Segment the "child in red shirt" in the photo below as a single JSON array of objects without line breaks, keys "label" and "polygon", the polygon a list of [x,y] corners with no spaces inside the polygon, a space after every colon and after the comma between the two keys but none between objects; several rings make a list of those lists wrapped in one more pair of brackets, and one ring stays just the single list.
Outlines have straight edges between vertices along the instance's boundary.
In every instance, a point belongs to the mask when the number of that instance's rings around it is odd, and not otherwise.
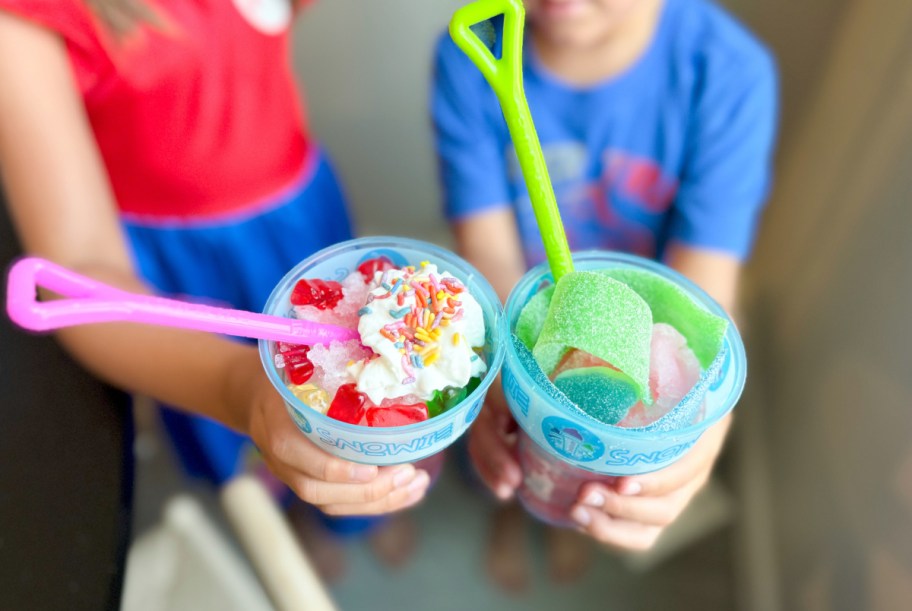
[{"label": "child in red shirt", "polygon": [[[284,0],[261,1],[97,0],[0,0],[0,169],[14,222],[26,250],[128,291],[156,291],[214,299],[242,309],[260,310],[273,286],[289,268],[319,248],[352,236],[343,197],[329,164],[308,133],[288,63],[288,38],[293,6]],[[250,437],[273,472],[303,498],[330,514],[378,514],[407,507],[422,499],[430,478],[410,465],[385,469],[355,464],[328,455],[300,435],[262,371],[254,346],[205,334],[127,324],[107,324],[60,330],[60,341],[84,366],[110,383],[178,407],[168,426],[176,433],[187,468],[219,483],[237,472],[245,440]]]}]

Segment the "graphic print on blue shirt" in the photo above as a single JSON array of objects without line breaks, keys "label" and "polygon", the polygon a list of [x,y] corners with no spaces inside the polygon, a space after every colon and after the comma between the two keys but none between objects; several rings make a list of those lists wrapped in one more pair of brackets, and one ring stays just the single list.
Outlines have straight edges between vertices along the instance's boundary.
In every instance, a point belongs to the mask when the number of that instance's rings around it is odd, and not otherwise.
[{"label": "graphic print on blue shirt", "polygon": [[[650,258],[657,257],[656,236],[661,234],[664,220],[672,204],[677,188],[677,181],[666,174],[653,160],[610,148],[596,156],[588,156],[582,144],[573,141],[543,144],[543,150],[551,175],[568,239],[575,250],[599,249],[623,251]],[[507,152],[511,187],[517,220],[523,240],[526,262],[530,266],[545,260],[545,253],[540,240],[536,239],[538,228],[513,149]],[[590,158],[595,161],[593,169],[588,168]]]},{"label": "graphic print on blue shirt", "polygon": [[[777,122],[777,76],[770,52],[732,17],[708,0],[666,0],[650,46],[627,70],[608,80],[584,87],[567,84],[540,64],[529,35],[524,48],[524,86],[572,250],[612,249],[660,259],[667,243],[673,240],[746,258],[752,246],[758,215],[766,200],[771,173],[771,158]],[[544,260],[543,246],[498,101],[480,73],[445,34],[438,45],[432,105],[447,217],[455,221],[496,207],[511,206],[516,216],[528,265]]]}]

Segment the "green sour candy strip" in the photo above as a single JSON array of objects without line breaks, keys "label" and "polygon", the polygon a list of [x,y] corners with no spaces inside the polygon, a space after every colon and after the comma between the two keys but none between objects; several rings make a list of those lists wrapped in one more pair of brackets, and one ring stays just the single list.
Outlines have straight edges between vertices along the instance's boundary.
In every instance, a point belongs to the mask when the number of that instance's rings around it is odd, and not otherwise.
[{"label": "green sour candy strip", "polygon": [[692,299],[685,291],[673,283],[652,272],[621,268],[606,270],[599,272],[623,283],[638,293],[651,309],[654,323],[669,323],[686,338],[688,345],[696,356],[702,368],[707,369],[722,348],[725,333],[729,323],[726,319],[709,312]]},{"label": "green sour candy strip", "polygon": [[639,294],[624,284],[598,272],[572,272],[560,279],[556,284],[549,312],[532,353],[544,372],[550,375],[569,348],[577,348],[604,360],[629,376],[638,396],[651,403],[648,388],[649,365],[652,328],[652,316],[649,307]]},{"label": "green sour candy strip", "polygon": [[516,323],[515,334],[531,352],[537,341],[548,314],[552,297],[554,293],[554,285],[550,285],[534,295],[524,306]]}]

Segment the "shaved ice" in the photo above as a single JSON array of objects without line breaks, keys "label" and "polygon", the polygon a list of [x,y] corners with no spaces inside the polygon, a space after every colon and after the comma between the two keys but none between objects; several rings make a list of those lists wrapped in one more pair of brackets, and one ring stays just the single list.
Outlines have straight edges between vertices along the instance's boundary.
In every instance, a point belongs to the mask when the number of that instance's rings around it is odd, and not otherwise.
[{"label": "shaved ice", "polygon": [[482,355],[485,338],[485,325],[481,306],[461,281],[426,260],[418,266],[395,267],[388,258],[368,259],[340,282],[311,278],[298,279],[291,296],[291,312],[295,317],[358,329],[360,339],[313,346],[278,344],[275,362],[292,394],[304,404],[335,419],[355,425],[384,427],[414,424],[440,414],[457,405],[477,386],[487,367]]}]

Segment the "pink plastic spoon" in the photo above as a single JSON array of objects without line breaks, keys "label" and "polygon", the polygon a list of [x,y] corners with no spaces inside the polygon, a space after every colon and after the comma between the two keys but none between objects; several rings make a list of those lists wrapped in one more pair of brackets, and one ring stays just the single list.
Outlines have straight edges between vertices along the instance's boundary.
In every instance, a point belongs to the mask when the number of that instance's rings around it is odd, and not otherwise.
[{"label": "pink plastic spoon", "polygon": [[[10,319],[27,330],[44,331],[85,324],[119,321],[140,323],[197,330],[236,336],[311,345],[359,338],[358,332],[352,329],[302,320],[216,307],[127,292],[85,277],[49,261],[38,258],[24,258],[15,263],[10,270],[8,279],[7,308]],[[37,287],[45,288],[66,298],[44,302],[37,301]]]}]

